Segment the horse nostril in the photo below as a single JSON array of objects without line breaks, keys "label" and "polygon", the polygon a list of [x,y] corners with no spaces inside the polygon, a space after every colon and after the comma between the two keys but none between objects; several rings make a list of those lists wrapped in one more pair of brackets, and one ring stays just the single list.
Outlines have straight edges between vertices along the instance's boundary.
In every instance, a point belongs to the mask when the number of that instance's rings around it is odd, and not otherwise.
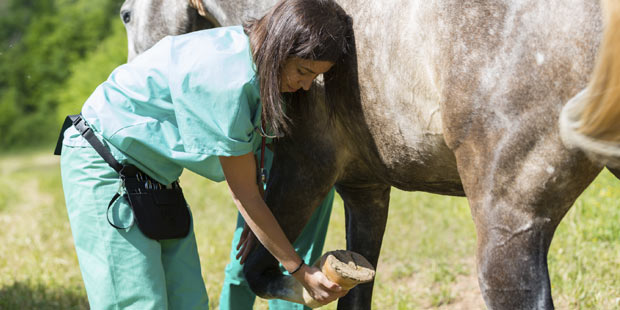
[{"label": "horse nostril", "polygon": [[121,11],[121,17],[122,21],[126,24],[130,22],[131,20],[131,15],[130,11],[126,11]]}]

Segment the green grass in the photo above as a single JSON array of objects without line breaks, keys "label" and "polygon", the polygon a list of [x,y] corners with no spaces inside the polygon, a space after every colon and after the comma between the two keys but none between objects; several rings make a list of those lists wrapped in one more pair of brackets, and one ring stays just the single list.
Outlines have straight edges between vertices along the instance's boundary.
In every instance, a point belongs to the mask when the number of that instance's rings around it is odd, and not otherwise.
[{"label": "green grass", "polygon": [[[23,152],[0,156],[0,309],[87,309],[88,305],[72,241],[59,175],[58,158],[39,152]],[[419,193],[408,193],[393,189],[391,197],[391,207],[373,297],[373,309],[484,309],[477,286],[474,263],[475,234],[466,199]],[[609,172],[603,172],[580,198],[559,227],[550,250],[549,260],[555,304],[558,309],[620,309],[620,183]],[[220,286],[224,276],[236,214],[225,184],[211,182],[193,174],[185,173],[181,181],[194,215],[196,233],[203,271],[212,308],[217,308]],[[344,248],[344,215],[341,199],[336,199],[325,250]],[[267,309],[266,301],[258,301],[255,309]],[[335,310],[335,303],[323,308]]]}]

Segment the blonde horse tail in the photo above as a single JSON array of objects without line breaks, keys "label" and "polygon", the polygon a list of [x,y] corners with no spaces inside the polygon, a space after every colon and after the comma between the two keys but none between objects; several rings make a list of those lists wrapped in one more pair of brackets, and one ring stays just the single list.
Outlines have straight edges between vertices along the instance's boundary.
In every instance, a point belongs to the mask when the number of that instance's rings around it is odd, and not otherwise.
[{"label": "blonde horse tail", "polygon": [[577,131],[586,136],[595,139],[615,143],[620,143],[620,0],[602,0],[606,24],[597,62],[587,92],[586,101],[578,123]]},{"label": "blonde horse tail", "polygon": [[603,9],[605,25],[602,40],[594,70],[589,83],[586,88],[567,102],[560,113],[559,126],[560,136],[564,144],[568,147],[581,149],[593,160],[609,167],[620,169],[620,0],[601,0]]}]

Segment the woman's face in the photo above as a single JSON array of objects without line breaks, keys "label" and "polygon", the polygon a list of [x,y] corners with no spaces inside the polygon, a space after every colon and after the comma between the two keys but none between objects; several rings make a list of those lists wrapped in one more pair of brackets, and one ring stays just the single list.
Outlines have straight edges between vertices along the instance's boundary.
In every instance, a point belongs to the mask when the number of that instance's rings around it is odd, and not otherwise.
[{"label": "woman's face", "polygon": [[286,61],[280,73],[281,80],[280,91],[281,93],[290,92],[294,92],[301,88],[305,90],[309,89],[313,81],[318,75],[326,72],[333,66],[332,62],[327,61],[309,60],[296,57],[289,57]]}]

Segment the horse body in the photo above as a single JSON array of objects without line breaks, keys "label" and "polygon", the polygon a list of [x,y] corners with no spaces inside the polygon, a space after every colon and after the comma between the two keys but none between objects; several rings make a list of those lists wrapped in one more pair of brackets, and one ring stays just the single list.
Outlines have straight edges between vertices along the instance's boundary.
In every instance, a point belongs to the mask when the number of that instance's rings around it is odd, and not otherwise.
[{"label": "horse body", "polygon": [[209,15],[209,19],[213,18],[215,20],[222,26],[239,25],[249,18],[259,18],[272,6],[277,2],[273,0],[240,1],[203,0],[201,1],[203,5]]},{"label": "horse body", "polygon": [[187,1],[161,1],[125,0],[120,10],[120,16],[124,23],[128,34],[128,60],[130,61],[139,54],[152,46],[164,37],[168,35],[177,35],[201,29],[211,28],[215,26],[214,21],[208,19],[200,18],[196,10],[191,7]]},{"label": "horse body", "polygon": [[[487,306],[491,309],[553,309],[546,257],[555,228],[578,196],[600,171],[602,165],[591,162],[579,151],[566,148],[558,137],[558,117],[563,105],[586,85],[595,60],[602,27],[599,3],[593,0],[511,1],[393,1],[339,0],[340,4],[353,19],[355,54],[347,59],[345,79],[330,80],[332,72],[326,74],[324,88],[319,85],[297,105],[287,110],[294,124],[291,134],[275,143],[275,158],[266,196],[267,202],[290,240],[295,239],[324,195],[335,185],[345,204],[348,249],[360,253],[376,267],[386,222],[390,187],[452,195],[467,195],[478,234],[477,262],[479,283]],[[280,273],[275,259],[259,246],[246,261],[246,276],[253,290],[261,297],[291,299],[300,289],[295,280]],[[258,17],[274,4],[276,0],[254,1],[245,0],[227,1],[202,0],[212,25],[240,24],[246,17]],[[365,309],[371,306],[372,287],[372,283],[358,286],[339,301],[338,309]],[[322,95],[326,95],[336,110],[331,116]],[[128,28],[129,37],[136,35]]]},{"label": "horse body", "polygon": [[[381,168],[373,168],[371,179],[407,190],[421,190],[441,194],[464,195],[454,157],[444,141],[440,105],[441,89],[437,66],[433,61],[436,54],[433,33],[421,32],[433,9],[431,4],[408,1],[393,1],[391,10],[381,9],[381,3],[373,1],[342,2],[342,6],[354,19],[354,30],[356,38],[358,90],[360,118],[344,117],[341,122],[364,124],[372,141],[364,144],[365,149],[376,149],[376,157],[366,161],[376,161]],[[365,133],[359,132],[349,138],[357,142]]]}]

